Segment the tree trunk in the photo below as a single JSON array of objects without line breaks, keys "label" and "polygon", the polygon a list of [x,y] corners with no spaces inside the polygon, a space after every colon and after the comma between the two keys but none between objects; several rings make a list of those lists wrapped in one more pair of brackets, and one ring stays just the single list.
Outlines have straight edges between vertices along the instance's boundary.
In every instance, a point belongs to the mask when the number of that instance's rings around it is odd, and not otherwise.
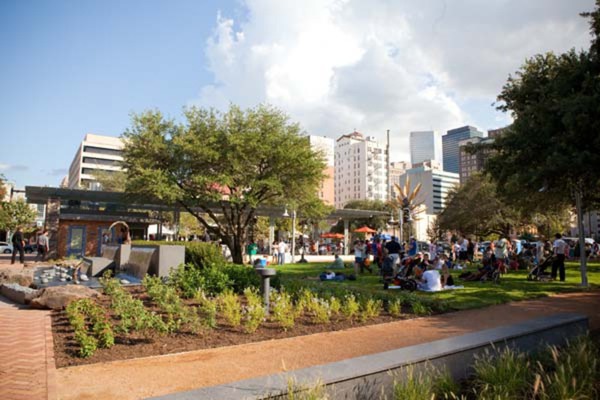
[{"label": "tree trunk", "polygon": [[579,187],[575,192],[576,207],[577,215],[577,219],[579,238],[580,260],[581,282],[581,286],[588,286],[587,271],[587,261],[585,247],[585,239],[583,219],[582,195]]}]

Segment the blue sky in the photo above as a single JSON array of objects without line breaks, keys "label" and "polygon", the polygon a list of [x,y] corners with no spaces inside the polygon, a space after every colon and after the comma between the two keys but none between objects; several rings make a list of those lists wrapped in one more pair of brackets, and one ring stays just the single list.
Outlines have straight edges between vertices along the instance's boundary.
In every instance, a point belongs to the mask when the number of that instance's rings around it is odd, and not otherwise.
[{"label": "blue sky", "polygon": [[0,139],[0,172],[20,187],[28,185],[57,186],[70,165],[76,149],[86,132],[119,136],[129,124],[131,113],[155,107],[170,117],[180,118],[182,107],[193,104],[223,108],[232,102],[249,107],[265,101],[284,109],[310,133],[335,137],[355,129],[382,139],[387,128],[392,134],[392,160],[408,159],[408,137],[411,130],[435,129],[442,132],[467,123],[485,130],[503,126],[511,120],[491,106],[510,72],[514,72],[528,56],[545,51],[563,51],[571,47],[586,47],[589,40],[587,24],[577,13],[593,8],[593,0],[531,0],[461,1],[311,0],[292,2],[273,0],[219,1],[175,1],[7,0],[0,2]]},{"label": "blue sky", "polygon": [[226,2],[173,1],[0,1],[0,52],[2,59],[0,70],[0,108],[3,116],[0,120],[0,134],[3,142],[0,157],[0,163],[10,166],[1,172],[19,185],[58,185],[86,132],[119,136],[128,125],[130,113],[156,107],[168,115],[179,116],[183,106],[198,93],[200,87],[212,79],[205,67],[203,52],[204,43],[214,27],[218,10],[235,14],[234,4]]}]

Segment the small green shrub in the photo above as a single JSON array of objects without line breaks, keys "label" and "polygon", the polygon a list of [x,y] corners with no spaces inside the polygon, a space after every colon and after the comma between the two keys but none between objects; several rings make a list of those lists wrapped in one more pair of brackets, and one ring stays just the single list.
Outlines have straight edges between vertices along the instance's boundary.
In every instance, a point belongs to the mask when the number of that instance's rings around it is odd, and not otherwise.
[{"label": "small green shrub", "polygon": [[394,380],[394,399],[401,400],[423,400],[446,399],[457,399],[457,394],[460,390],[460,386],[453,380],[449,372],[445,369],[439,370],[427,363],[422,370],[416,371],[414,366],[408,366],[404,368],[405,377],[400,380]]},{"label": "small green shrub", "polygon": [[341,311],[345,318],[352,319],[357,316],[360,310],[360,305],[356,298],[353,294],[349,294],[344,297],[344,300],[342,304]]},{"label": "small green shrub", "polygon": [[331,314],[332,315],[336,315],[340,313],[342,305],[340,300],[336,297],[332,296],[329,300],[329,306]]},{"label": "small green shrub", "polygon": [[231,286],[231,281],[227,274],[223,270],[215,266],[211,266],[201,269],[192,264],[187,264],[173,271],[172,270],[169,280],[170,284],[176,287],[185,298],[193,298],[198,290],[202,290],[210,294],[219,294]]},{"label": "small green shrub", "polygon": [[370,319],[375,318],[379,316],[382,308],[382,301],[374,299],[368,299],[360,303],[359,318],[362,322],[364,322]]},{"label": "small green shrub", "polygon": [[330,322],[330,311],[329,302],[314,295],[306,306],[306,310],[311,314],[312,322],[316,324],[321,324]]},{"label": "small green shrub", "polygon": [[204,327],[208,328],[213,329],[217,327],[217,301],[213,299],[207,297],[203,291],[200,290],[196,292],[195,300],[199,302],[199,312],[204,318],[202,323]]},{"label": "small green shrub", "polygon": [[243,311],[245,317],[244,328],[247,333],[251,333],[255,332],[266,317],[266,312],[260,295],[256,289],[248,288],[244,292],[247,302],[247,304]]},{"label": "small green shrub", "polygon": [[159,315],[153,312],[148,311],[141,300],[133,298],[129,292],[125,291],[117,280],[111,277],[110,271],[107,271],[100,280],[102,286],[105,294],[111,298],[111,308],[119,319],[119,323],[115,328],[121,332],[128,333],[132,329],[143,333],[147,335],[152,331],[160,333],[167,333],[168,327]]},{"label": "small green shrub", "polygon": [[552,362],[545,366],[538,362],[538,372],[536,378],[534,393],[542,400],[575,399],[594,399],[600,397],[600,360],[600,353],[597,347],[587,335],[573,341],[563,348],[552,346],[548,350]]},{"label": "small green shrub", "polygon": [[400,299],[395,299],[389,302],[388,303],[388,311],[390,315],[396,318],[398,318],[401,314],[402,307],[402,303]]},{"label": "small green shrub", "polygon": [[[90,299],[81,299],[69,303],[66,309],[66,313],[75,334],[75,338],[79,345],[79,356],[86,358],[94,354],[98,346],[105,348],[111,348],[114,344],[114,334],[106,311],[99,305]],[[91,326],[91,336],[87,327],[86,318]]]},{"label": "small green shrub", "polygon": [[238,296],[229,289],[227,289],[221,293],[218,297],[218,301],[220,308],[220,310],[226,320],[231,326],[235,328],[240,326],[241,322],[241,305],[239,301]]},{"label": "small green shrub", "polygon": [[193,332],[197,332],[200,327],[200,322],[197,308],[186,305],[179,296],[175,287],[164,284],[159,277],[153,277],[146,275],[142,282],[148,294],[157,305],[164,313],[167,319],[166,323],[168,332],[176,332],[181,330],[183,325],[188,325]]},{"label": "small green shrub", "polygon": [[285,330],[289,329],[294,327],[296,317],[298,314],[295,308],[290,295],[283,288],[278,292],[272,290],[270,299],[271,307],[271,315],[274,321],[276,321]]},{"label": "small green shrub", "polygon": [[508,400],[525,398],[530,385],[532,375],[529,362],[524,353],[518,353],[508,347],[499,351],[495,349],[491,352],[486,350],[483,354],[475,357],[474,370],[474,391],[478,394],[478,398],[483,400],[488,399],[492,400],[500,398]]},{"label": "small green shrub", "polygon": [[418,316],[426,316],[431,314],[431,309],[422,302],[419,300],[415,300],[411,303],[412,309],[414,314]]}]

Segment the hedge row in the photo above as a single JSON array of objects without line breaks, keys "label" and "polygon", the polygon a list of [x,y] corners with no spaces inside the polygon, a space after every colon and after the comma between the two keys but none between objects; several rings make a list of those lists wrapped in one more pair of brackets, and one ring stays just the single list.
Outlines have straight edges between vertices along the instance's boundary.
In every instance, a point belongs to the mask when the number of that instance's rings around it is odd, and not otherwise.
[{"label": "hedge row", "polygon": [[192,241],[143,241],[133,241],[132,245],[181,245],[185,247],[185,260],[186,264],[191,264],[200,268],[204,268],[212,266],[220,266],[226,263],[226,261],[222,254],[221,249],[218,245],[212,243]]}]

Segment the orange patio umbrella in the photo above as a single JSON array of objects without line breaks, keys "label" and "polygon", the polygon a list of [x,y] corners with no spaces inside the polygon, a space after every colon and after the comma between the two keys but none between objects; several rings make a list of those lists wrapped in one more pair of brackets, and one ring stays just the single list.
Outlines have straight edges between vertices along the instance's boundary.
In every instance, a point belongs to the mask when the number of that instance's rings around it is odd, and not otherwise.
[{"label": "orange patio umbrella", "polygon": [[359,228],[353,231],[356,233],[376,233],[377,231],[368,227],[369,226],[364,226],[360,228]]}]

